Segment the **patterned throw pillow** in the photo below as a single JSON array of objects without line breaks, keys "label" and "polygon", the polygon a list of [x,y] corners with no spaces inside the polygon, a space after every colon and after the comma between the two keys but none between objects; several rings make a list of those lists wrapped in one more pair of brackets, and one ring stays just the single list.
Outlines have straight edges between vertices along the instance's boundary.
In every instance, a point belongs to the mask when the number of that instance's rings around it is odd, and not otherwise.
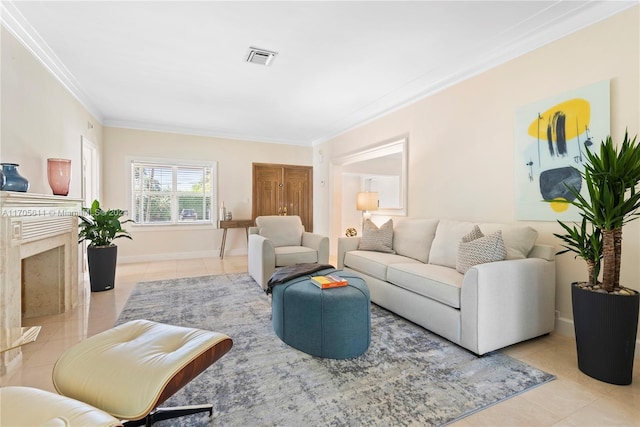
[{"label": "patterned throw pillow", "polygon": [[367,219],[365,222],[362,237],[358,247],[359,250],[375,251],[395,254],[395,252],[392,248],[393,238],[393,221],[390,219],[379,228],[371,220]]},{"label": "patterned throw pillow", "polygon": [[474,225],[472,231],[467,234],[468,235],[463,236],[461,240],[463,243],[467,243],[485,236],[484,235],[478,225]]},{"label": "patterned throw pillow", "polygon": [[[463,274],[473,266],[480,264],[505,260],[507,253],[506,248],[502,237],[502,233],[500,230],[488,236],[483,236],[478,227],[476,232],[477,225],[472,232],[463,237],[459,245],[456,267],[457,271]],[[481,237],[472,238],[478,236],[478,232]]]}]

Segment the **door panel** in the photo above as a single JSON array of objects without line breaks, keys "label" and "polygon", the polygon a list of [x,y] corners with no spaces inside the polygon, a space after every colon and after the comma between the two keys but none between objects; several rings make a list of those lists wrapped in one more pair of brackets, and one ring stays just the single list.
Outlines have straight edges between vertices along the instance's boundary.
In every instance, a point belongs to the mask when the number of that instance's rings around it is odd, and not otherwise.
[{"label": "door panel", "polygon": [[281,195],[282,193],[281,189],[282,171],[280,167],[271,167],[267,166],[263,167],[254,164],[253,179],[253,219],[262,215],[278,215],[278,209],[282,207]]},{"label": "door panel", "polygon": [[288,215],[299,215],[306,231],[313,231],[312,212],[312,204],[310,187],[312,170],[309,168],[298,168],[290,167],[283,170],[284,177],[284,200]]}]

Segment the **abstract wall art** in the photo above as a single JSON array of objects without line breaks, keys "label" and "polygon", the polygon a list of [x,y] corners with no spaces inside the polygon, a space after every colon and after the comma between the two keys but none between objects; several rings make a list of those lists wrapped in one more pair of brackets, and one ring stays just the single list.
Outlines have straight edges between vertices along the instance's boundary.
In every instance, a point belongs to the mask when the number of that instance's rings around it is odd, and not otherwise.
[{"label": "abstract wall art", "polygon": [[567,203],[561,202],[575,198],[566,186],[574,187],[585,194],[580,173],[583,169],[585,151],[597,149],[610,132],[610,96],[609,81],[606,80],[556,96],[521,107],[516,111],[515,122],[515,214],[517,220],[568,221],[576,221],[580,219],[577,209]]}]

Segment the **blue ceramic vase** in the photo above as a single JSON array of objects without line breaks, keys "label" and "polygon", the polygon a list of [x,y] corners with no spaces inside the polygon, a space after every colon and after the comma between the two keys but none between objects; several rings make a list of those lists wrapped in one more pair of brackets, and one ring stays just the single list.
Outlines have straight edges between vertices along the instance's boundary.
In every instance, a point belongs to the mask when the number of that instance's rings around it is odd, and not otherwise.
[{"label": "blue ceramic vase", "polygon": [[4,184],[1,189],[5,191],[27,192],[29,188],[29,184],[28,180],[19,174],[17,170],[18,164],[10,163],[1,163],[2,168],[2,172],[4,176],[5,180]]}]

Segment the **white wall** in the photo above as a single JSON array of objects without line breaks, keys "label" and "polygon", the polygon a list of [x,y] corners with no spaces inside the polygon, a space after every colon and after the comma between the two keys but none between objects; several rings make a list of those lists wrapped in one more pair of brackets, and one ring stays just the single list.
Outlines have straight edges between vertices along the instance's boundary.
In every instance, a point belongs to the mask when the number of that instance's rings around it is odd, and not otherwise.
[{"label": "white wall", "polygon": [[1,116],[0,161],[20,164],[18,170],[30,183],[29,193],[52,194],[47,179],[47,158],[54,157],[72,159],[72,175],[68,198],[81,198],[81,136],[85,136],[98,146],[102,147],[102,126],[31,53],[24,48],[3,26],[1,33]]},{"label": "white wall", "polygon": [[[218,161],[218,197],[232,213],[234,219],[251,219],[252,177],[252,163],[275,163],[297,165],[312,165],[312,148],[279,144],[264,143],[117,128],[104,128],[103,182],[103,204],[110,208],[130,209],[129,160],[133,157],[147,157],[179,160]],[[119,248],[119,261],[124,262],[158,259],[187,258],[218,255],[223,232],[212,225],[138,226],[128,224],[127,229],[132,233],[133,241],[121,239],[117,241]],[[225,251],[227,255],[246,254],[246,235],[243,229],[228,231]]]},{"label": "white wall", "polygon": [[[409,133],[409,196],[408,211],[410,217],[435,217],[488,222],[514,222],[514,113],[521,106],[603,80],[611,81],[611,131],[614,139],[620,141],[627,126],[631,134],[640,133],[640,7],[636,7],[585,29],[348,132],[316,147],[314,153],[322,152],[329,161],[319,166],[317,174],[331,176],[331,184],[323,189],[327,199],[334,201],[328,208],[333,221],[328,229],[332,240],[332,254],[336,251],[336,238],[344,233],[340,218],[343,185],[339,176],[332,176],[331,161],[360,148]],[[568,254],[557,257],[557,307],[562,318],[572,319],[569,282],[586,279],[585,264]],[[622,282],[626,286],[640,290],[640,220],[627,226],[624,231]],[[556,245],[558,241],[551,233],[562,231],[555,222],[525,222],[540,231],[539,242]],[[566,321],[561,327],[571,325]]]}]

